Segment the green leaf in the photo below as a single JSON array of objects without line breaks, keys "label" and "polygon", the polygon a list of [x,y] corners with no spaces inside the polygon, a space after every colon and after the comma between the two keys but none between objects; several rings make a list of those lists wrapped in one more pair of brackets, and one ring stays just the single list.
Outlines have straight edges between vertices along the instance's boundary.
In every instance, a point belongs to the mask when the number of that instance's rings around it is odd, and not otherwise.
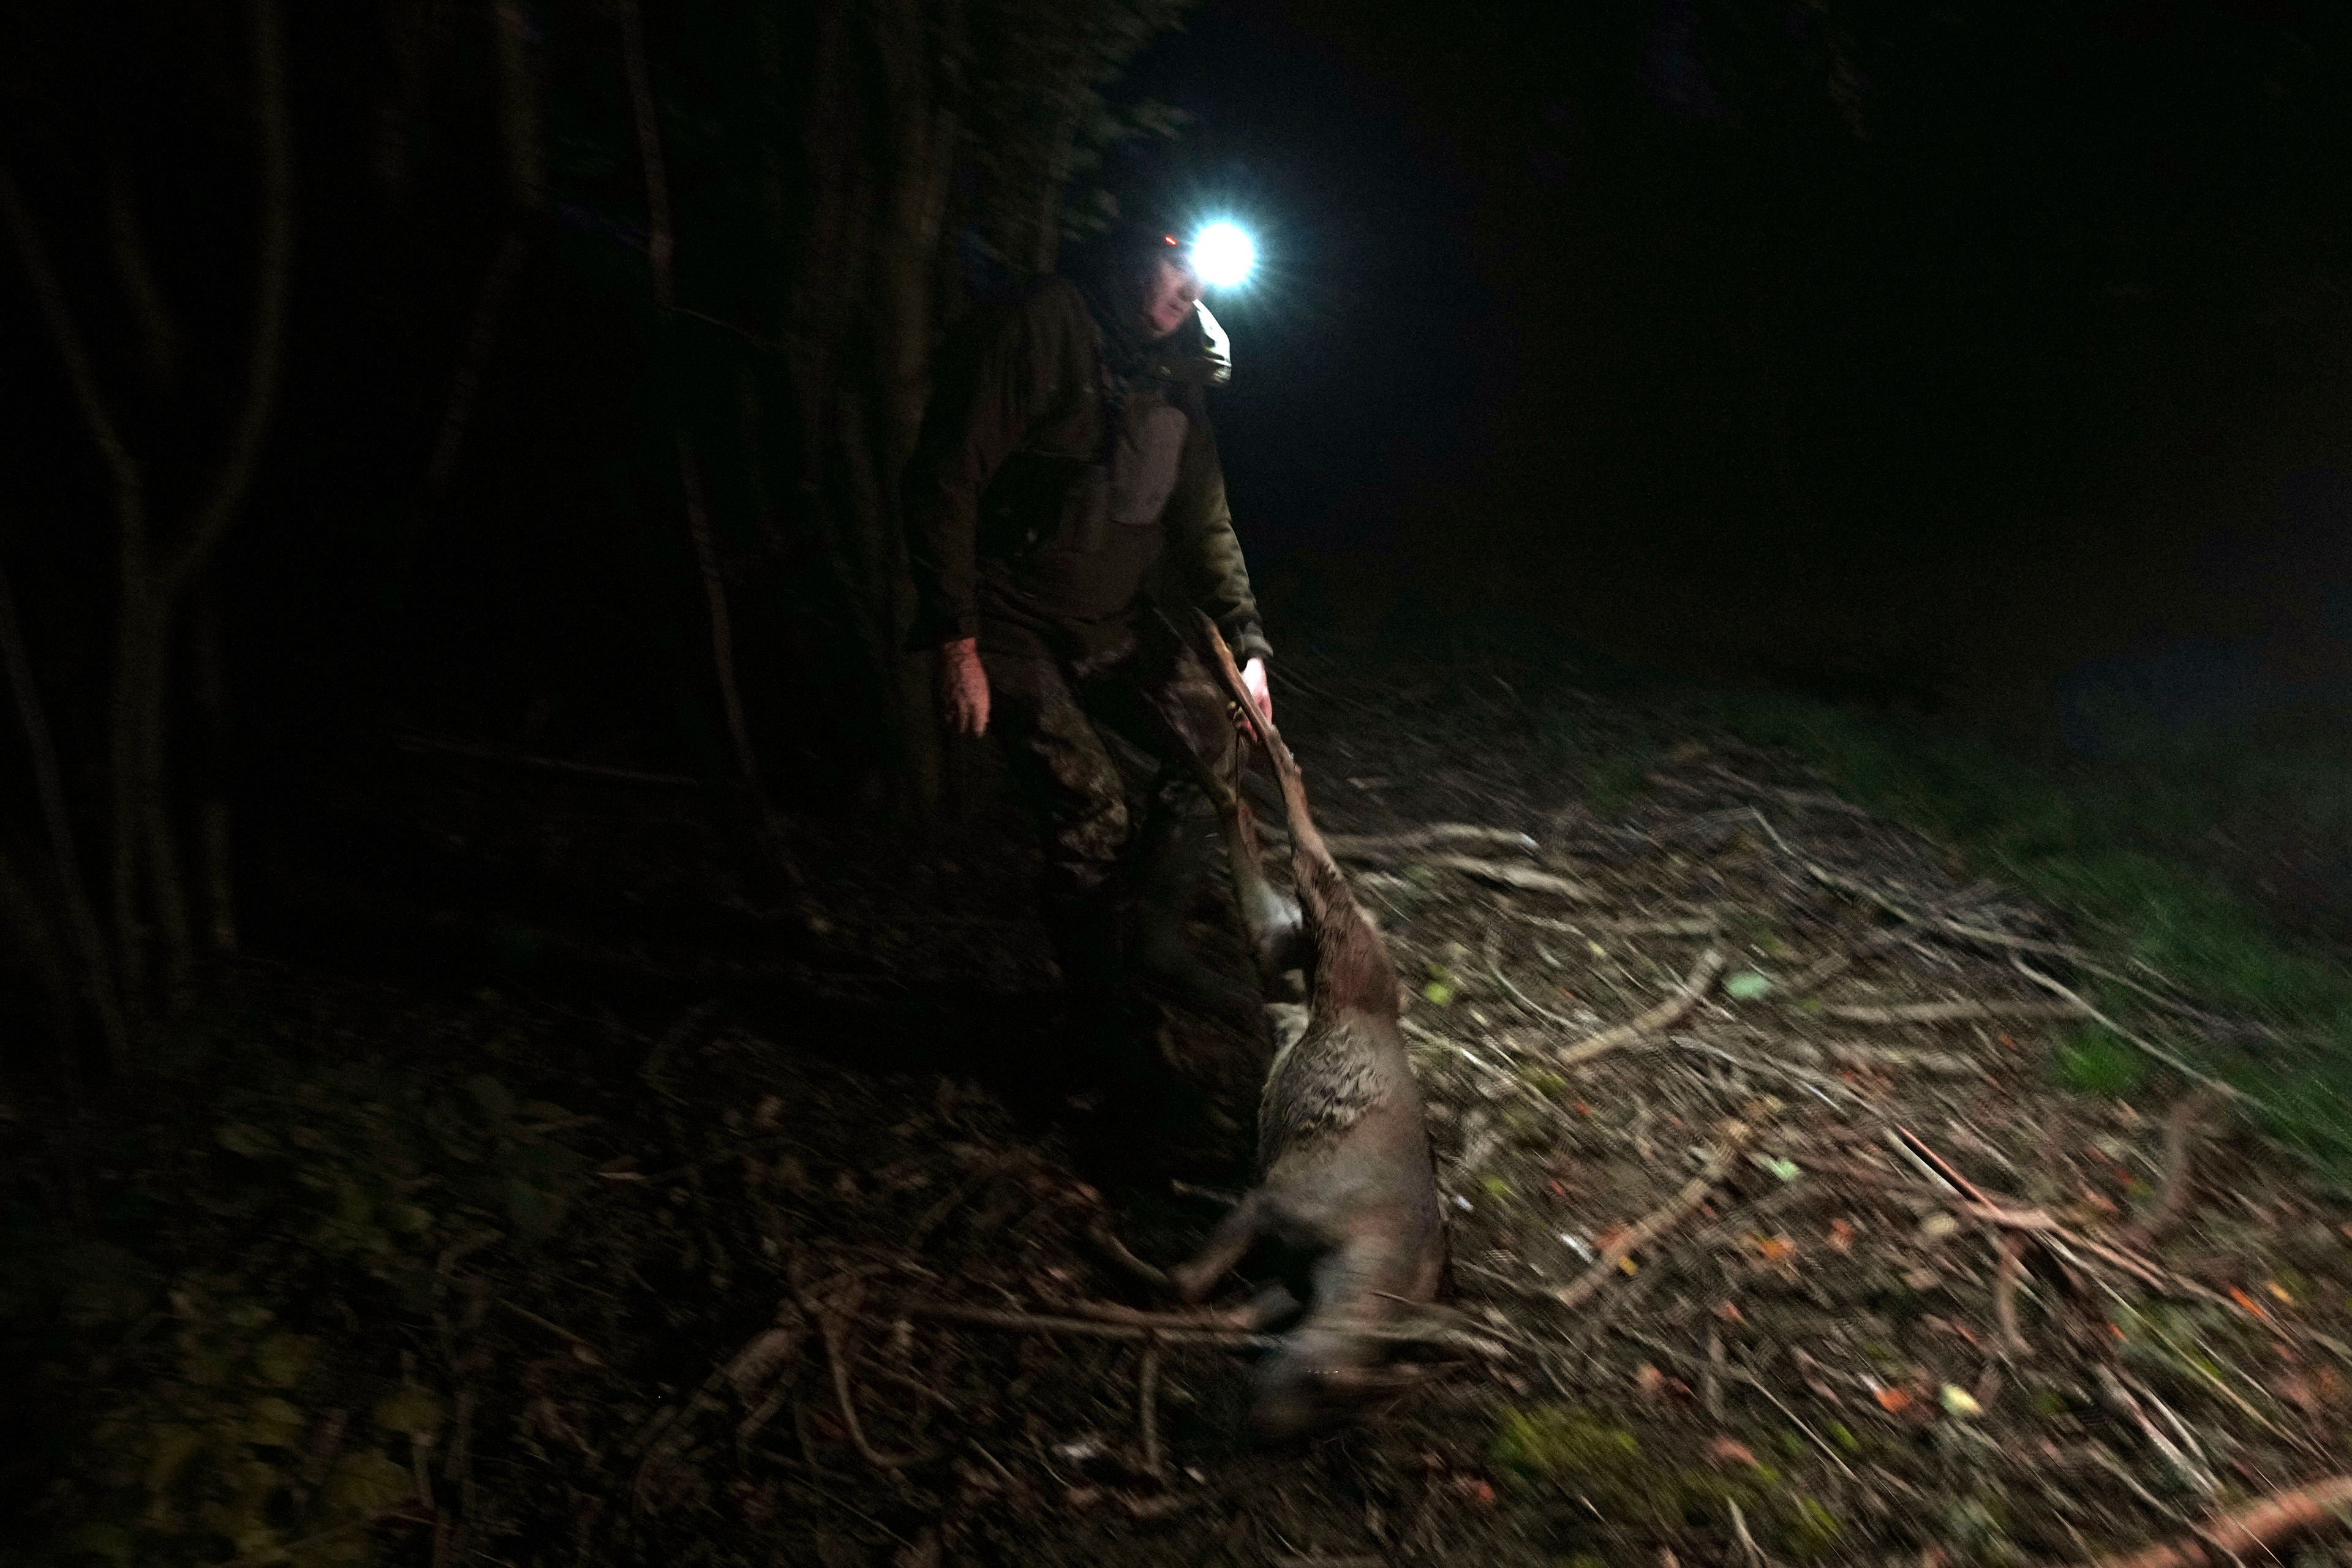
[{"label": "green leaf", "polygon": [[1762,997],[1772,990],[1773,983],[1769,977],[1755,970],[1744,970],[1728,976],[1724,983],[1725,994],[1736,1000],[1747,1001]]},{"label": "green leaf", "polygon": [[1454,989],[1444,980],[1432,980],[1423,986],[1422,995],[1433,1005],[1443,1006],[1449,1005],[1454,995]]},{"label": "green leaf", "polygon": [[1781,1157],[1773,1157],[1759,1154],[1752,1157],[1756,1163],[1783,1183],[1792,1181],[1801,1173],[1801,1168],[1796,1162]]}]

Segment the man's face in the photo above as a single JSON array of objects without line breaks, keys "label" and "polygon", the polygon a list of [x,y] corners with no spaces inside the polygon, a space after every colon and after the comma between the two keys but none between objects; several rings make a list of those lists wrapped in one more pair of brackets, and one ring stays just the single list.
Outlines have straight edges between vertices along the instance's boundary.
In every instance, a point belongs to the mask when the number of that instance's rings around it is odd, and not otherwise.
[{"label": "man's face", "polygon": [[1146,281],[1143,312],[1146,328],[1155,341],[1175,331],[1192,313],[1202,294],[1202,283],[1187,260],[1176,256],[1153,258],[1152,269]]}]

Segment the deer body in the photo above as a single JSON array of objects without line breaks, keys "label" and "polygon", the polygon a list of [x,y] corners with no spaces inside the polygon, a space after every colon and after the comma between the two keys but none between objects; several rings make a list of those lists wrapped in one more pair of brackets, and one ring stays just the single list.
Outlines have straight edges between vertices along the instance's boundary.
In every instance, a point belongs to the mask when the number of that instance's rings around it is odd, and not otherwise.
[{"label": "deer body", "polygon": [[[1259,1184],[1231,1211],[1200,1253],[1173,1275],[1181,1294],[1196,1301],[1261,1237],[1313,1259],[1308,1314],[1261,1371],[1254,1422],[1268,1440],[1294,1436],[1326,1420],[1361,1388],[1380,1347],[1373,1332],[1403,1304],[1429,1300],[1439,1288],[1444,1262],[1444,1236],[1419,1090],[1399,1028],[1398,979],[1379,934],[1356,903],[1311,818],[1298,767],[1270,722],[1256,719],[1290,818],[1294,877],[1309,972],[1307,1027],[1272,1062],[1259,1108]],[[1256,949],[1265,953],[1276,946],[1252,911],[1286,905],[1265,883],[1236,799],[1225,804],[1236,883]],[[1229,691],[1247,703],[1228,654],[1218,643],[1212,647]]]}]

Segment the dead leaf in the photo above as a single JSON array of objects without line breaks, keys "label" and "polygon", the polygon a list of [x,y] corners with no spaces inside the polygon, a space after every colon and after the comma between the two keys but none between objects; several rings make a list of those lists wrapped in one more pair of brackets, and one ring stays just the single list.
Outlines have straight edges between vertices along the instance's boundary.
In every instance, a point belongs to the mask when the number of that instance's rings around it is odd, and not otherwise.
[{"label": "dead leaf", "polygon": [[1637,1391],[1645,1397],[1654,1397],[1663,1392],[1666,1381],[1664,1373],[1655,1364],[1644,1363],[1636,1369],[1633,1379]]},{"label": "dead leaf", "polygon": [[1727,1436],[1718,1436],[1708,1442],[1702,1452],[1707,1461],[1726,1469],[1756,1468],[1759,1463],[1752,1450],[1746,1445]]},{"label": "dead leaf", "polygon": [[1727,1299],[1719,1302],[1713,1310],[1714,1315],[1722,1321],[1731,1324],[1739,1324],[1745,1321],[1744,1314],[1735,1301]]},{"label": "dead leaf", "polygon": [[1851,1251],[1857,1232],[1855,1226],[1849,1219],[1839,1215],[1831,1221],[1829,1231],[1829,1244],[1836,1251],[1843,1254]]},{"label": "dead leaf", "polygon": [[2277,1279],[2273,1279],[2265,1281],[2265,1290],[2281,1303],[2293,1306],[2295,1300]]},{"label": "dead leaf", "polygon": [[2242,1288],[2233,1286],[2229,1289],[2228,1294],[2247,1314],[2260,1321],[2268,1321],[2272,1314]]},{"label": "dead leaf", "polygon": [[1899,1414],[1910,1407],[1914,1402],[1911,1395],[1901,1388],[1884,1385],[1873,1387],[1873,1395],[1878,1405],[1889,1414]]},{"label": "dead leaf", "polygon": [[1795,1242],[1784,1234],[1778,1234],[1769,1237],[1751,1234],[1748,1239],[1750,1247],[1761,1262],[1769,1265],[1784,1264],[1793,1258],[1798,1249]]}]

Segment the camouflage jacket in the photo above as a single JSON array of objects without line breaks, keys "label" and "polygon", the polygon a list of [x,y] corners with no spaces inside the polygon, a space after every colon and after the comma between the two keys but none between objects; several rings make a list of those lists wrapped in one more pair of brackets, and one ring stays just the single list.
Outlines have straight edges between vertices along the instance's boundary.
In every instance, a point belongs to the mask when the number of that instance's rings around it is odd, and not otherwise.
[{"label": "camouflage jacket", "polygon": [[1154,602],[1171,612],[1207,611],[1240,658],[1269,654],[1232,518],[1203,392],[1231,375],[1224,335],[1204,308],[1123,376],[1109,369],[1101,334],[1076,285],[1057,277],[1033,283],[1015,301],[982,318],[948,358],[901,492],[917,605],[908,646],[919,648],[976,636],[985,650],[1082,659],[1130,639],[1137,616]]}]

